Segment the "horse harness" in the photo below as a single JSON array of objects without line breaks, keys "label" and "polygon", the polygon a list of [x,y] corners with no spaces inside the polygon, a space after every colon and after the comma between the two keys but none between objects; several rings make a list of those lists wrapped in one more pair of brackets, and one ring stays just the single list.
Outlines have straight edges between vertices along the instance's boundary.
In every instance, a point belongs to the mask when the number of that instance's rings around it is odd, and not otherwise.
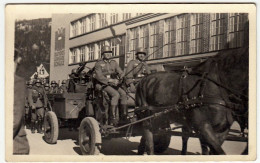
[{"label": "horse harness", "polygon": [[[180,98],[178,104],[183,106],[184,110],[189,110],[200,106],[213,104],[218,105],[220,105],[233,110],[235,110],[241,105],[239,105],[218,97],[212,97],[206,96],[204,95],[204,91],[206,87],[206,81],[212,82],[218,86],[224,88],[222,89],[227,89],[227,88],[218,82],[208,77],[208,72],[199,73],[193,72],[188,68],[184,66],[184,70],[180,78],[179,94]],[[186,90],[185,86],[188,81],[187,77],[192,75],[196,75],[201,77],[199,79],[190,89]],[[196,87],[199,87],[199,91],[197,95],[198,96],[189,97],[189,93],[193,91]],[[230,89],[227,90],[230,91]]]}]

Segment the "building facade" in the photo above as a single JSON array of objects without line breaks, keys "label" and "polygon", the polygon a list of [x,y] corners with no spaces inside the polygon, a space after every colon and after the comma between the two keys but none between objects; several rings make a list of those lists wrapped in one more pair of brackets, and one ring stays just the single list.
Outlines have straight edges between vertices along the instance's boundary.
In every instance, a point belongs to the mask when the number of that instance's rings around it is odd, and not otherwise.
[{"label": "building facade", "polygon": [[244,13],[182,13],[178,14],[164,13],[151,13],[147,14],[139,13],[94,13],[90,14],[53,14],[52,19],[51,52],[50,75],[50,80],[62,80],[67,78],[72,69],[77,67],[79,63],[87,62],[87,67],[92,68],[100,57],[101,47],[107,45],[111,47],[113,51],[113,57],[119,64],[123,70],[128,62],[134,58],[137,47],[144,47],[148,54],[148,63],[152,68],[153,71],[162,71],[169,70],[171,67],[201,62],[208,57],[216,55],[218,51],[233,48],[237,48],[245,46],[245,40],[248,34],[245,30],[245,26],[248,20],[248,15]]}]

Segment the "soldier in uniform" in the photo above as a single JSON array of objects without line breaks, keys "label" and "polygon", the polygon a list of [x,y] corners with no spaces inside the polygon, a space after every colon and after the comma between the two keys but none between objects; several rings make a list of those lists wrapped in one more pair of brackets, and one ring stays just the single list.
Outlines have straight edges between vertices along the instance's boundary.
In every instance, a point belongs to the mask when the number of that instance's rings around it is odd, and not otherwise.
[{"label": "soldier in uniform", "polygon": [[44,118],[44,111],[46,107],[47,109],[47,98],[43,88],[39,79],[37,79],[35,85],[29,93],[29,97],[28,97],[30,105],[32,108],[32,120],[31,129],[32,133],[35,133],[35,127],[37,124],[37,131],[38,133],[42,133],[42,125]]},{"label": "soldier in uniform", "polygon": [[[126,84],[131,87],[128,87],[131,89],[129,89],[131,93],[135,93],[136,91],[136,85],[140,80],[140,79],[146,75],[151,73],[150,69],[146,62],[145,61],[146,56],[146,52],[144,49],[144,48],[139,47],[135,55],[136,55],[136,59],[134,60],[132,60],[128,63],[126,73]],[[145,144],[146,140],[145,139],[142,135],[141,142],[138,147],[138,155],[142,155],[144,153],[145,149]],[[145,132],[144,134],[146,134]],[[148,136],[150,136],[149,134]]]},{"label": "soldier in uniform", "polygon": [[103,46],[102,49],[101,53],[102,59],[95,63],[95,78],[97,79],[98,83],[96,84],[96,88],[99,89],[103,89],[111,98],[111,105],[110,109],[111,109],[110,121],[112,125],[117,125],[116,113],[116,109],[118,104],[119,98],[120,100],[120,104],[121,104],[119,108],[120,120],[125,121],[127,120],[127,100],[126,93],[122,88],[118,87],[117,86],[119,82],[119,80],[112,76],[115,76],[115,74],[118,74],[121,79],[124,76],[123,72],[116,61],[114,60],[110,60],[110,57],[112,53],[112,51],[109,46]]},{"label": "soldier in uniform", "polygon": [[62,80],[61,86],[59,88],[59,93],[63,93],[67,92],[67,87],[66,83],[67,85],[67,80]]},{"label": "soldier in uniform", "polygon": [[139,81],[140,79],[146,75],[151,73],[150,69],[146,62],[145,63],[146,54],[145,49],[140,47],[139,47],[135,55],[136,55],[136,59],[130,61],[127,66],[126,75],[127,81],[126,79],[126,83],[129,87],[130,85],[130,92],[135,93],[136,89],[136,85]]},{"label": "soldier in uniform", "polygon": [[25,124],[27,128],[29,128],[31,120],[30,117],[31,119],[30,113],[31,111],[28,98],[29,93],[32,89],[33,83],[32,81],[27,81],[26,84],[27,82],[27,87],[25,101]]},{"label": "soldier in uniform", "polygon": [[53,94],[57,94],[59,92],[56,81],[52,80],[51,83],[50,92],[48,93]]},{"label": "soldier in uniform", "polygon": [[44,89],[46,94],[49,94],[50,90],[49,84],[47,83],[44,84]]}]

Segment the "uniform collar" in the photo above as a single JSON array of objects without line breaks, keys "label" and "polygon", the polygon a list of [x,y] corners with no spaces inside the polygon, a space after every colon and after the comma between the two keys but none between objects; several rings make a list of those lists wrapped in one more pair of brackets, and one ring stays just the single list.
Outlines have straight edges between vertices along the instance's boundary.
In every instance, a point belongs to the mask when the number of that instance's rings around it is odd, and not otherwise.
[{"label": "uniform collar", "polygon": [[110,63],[112,61],[110,59],[106,60],[103,59],[104,62],[106,63]]}]

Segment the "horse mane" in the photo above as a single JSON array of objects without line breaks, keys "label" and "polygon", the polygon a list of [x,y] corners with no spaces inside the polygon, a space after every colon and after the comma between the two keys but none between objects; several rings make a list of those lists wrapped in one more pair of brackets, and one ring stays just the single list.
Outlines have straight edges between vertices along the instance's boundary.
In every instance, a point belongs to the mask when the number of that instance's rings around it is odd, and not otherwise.
[{"label": "horse mane", "polygon": [[[214,57],[209,58],[203,62],[198,65],[198,66],[192,69],[194,70],[192,71],[201,73],[208,72],[218,73],[220,83],[228,87],[239,91],[245,89],[248,85],[249,75],[248,77],[249,71],[249,48],[247,47],[241,47],[243,48],[232,49],[219,51]],[[247,93],[249,92],[245,92],[243,93]]]}]

